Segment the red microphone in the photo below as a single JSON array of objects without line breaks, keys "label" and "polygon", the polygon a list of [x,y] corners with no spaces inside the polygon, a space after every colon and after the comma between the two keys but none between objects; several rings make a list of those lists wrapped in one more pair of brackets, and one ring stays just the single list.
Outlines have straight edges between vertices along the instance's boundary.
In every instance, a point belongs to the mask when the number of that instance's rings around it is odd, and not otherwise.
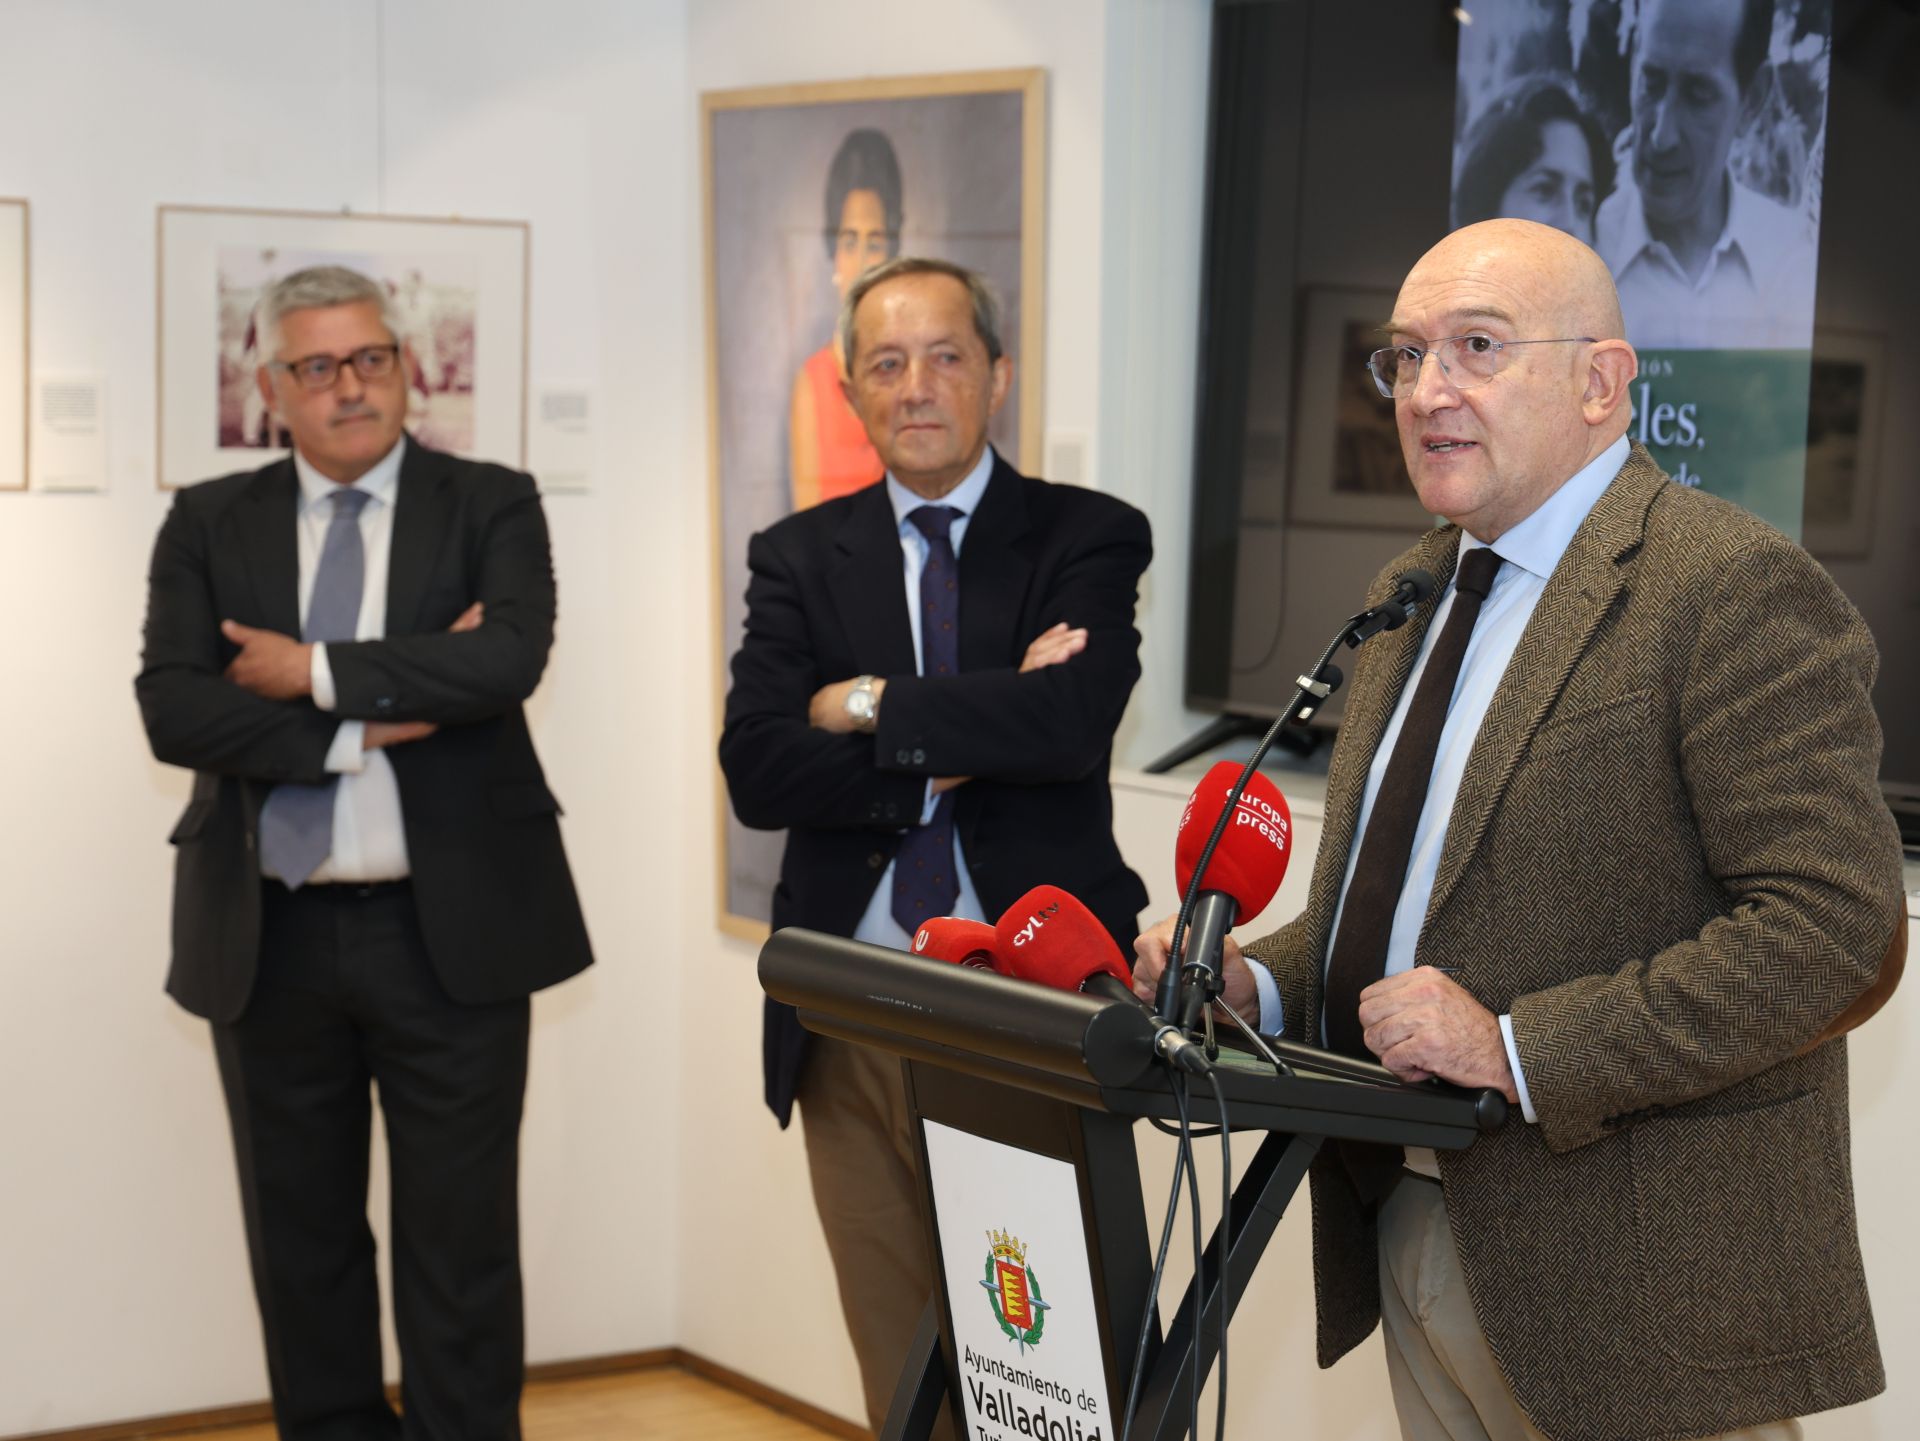
[{"label": "red microphone", "polygon": [[996,948],[996,930],[983,922],[952,917],[935,917],[923,922],[912,940],[913,953],[964,967],[1005,973],[1004,965]]},{"label": "red microphone", "polygon": [[[1195,967],[1218,978],[1224,937],[1233,926],[1249,921],[1265,908],[1283,880],[1291,854],[1293,830],[1289,808],[1277,787],[1257,770],[1248,781],[1207,866],[1192,911],[1178,967],[1170,961],[1157,993],[1161,1014],[1178,1016],[1182,1029],[1191,1030],[1206,999],[1191,973]],[[1208,839],[1244,766],[1226,760],[1213,766],[1195,788],[1182,815],[1176,843],[1176,881],[1184,898]]]},{"label": "red microphone", "polygon": [[[1006,974],[1069,991],[1085,990],[1112,997],[1122,993],[1131,996],[1131,974],[1112,936],[1084,904],[1057,886],[1043,885],[1030,890],[1004,914],[994,929],[997,954],[1005,959]],[[1094,985],[1102,977],[1119,987]]]},{"label": "red microphone", "polygon": [[998,953],[1004,960],[1005,974],[1061,990],[1082,992],[1111,1001],[1125,1001],[1148,1013],[1156,1054],[1193,1074],[1203,1074],[1212,1067],[1203,1050],[1151,1011],[1131,990],[1131,973],[1110,933],[1081,901],[1056,886],[1042,885],[1028,892],[1003,915],[995,928]]}]

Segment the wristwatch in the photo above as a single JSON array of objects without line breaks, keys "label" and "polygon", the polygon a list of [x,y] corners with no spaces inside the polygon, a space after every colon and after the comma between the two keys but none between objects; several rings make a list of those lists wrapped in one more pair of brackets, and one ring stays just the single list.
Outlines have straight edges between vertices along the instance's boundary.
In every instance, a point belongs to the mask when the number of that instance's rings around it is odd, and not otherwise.
[{"label": "wristwatch", "polygon": [[865,733],[872,733],[877,727],[878,699],[873,689],[877,678],[872,674],[858,676],[844,701],[844,711],[856,730]]}]

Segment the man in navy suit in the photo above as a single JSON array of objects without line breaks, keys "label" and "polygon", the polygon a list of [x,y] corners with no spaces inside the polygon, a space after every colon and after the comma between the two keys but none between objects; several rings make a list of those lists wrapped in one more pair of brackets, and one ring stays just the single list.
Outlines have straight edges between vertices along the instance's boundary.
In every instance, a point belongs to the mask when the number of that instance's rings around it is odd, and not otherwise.
[{"label": "man in navy suit", "polygon": [[[884,483],[798,513],[751,540],[746,635],[736,656],[719,753],[736,813],[747,826],[789,830],[771,920],[906,949],[919,922],[934,914],[996,919],[1027,888],[1051,882],[1079,896],[1124,945],[1147,894],[1114,845],[1108,773],[1113,735],[1139,671],[1133,604],[1152,549],[1145,516],[1109,496],[1023,477],[992,452],[986,432],[1012,381],[993,298],[978,275],[944,262],[901,257],[867,273],[850,288],[841,316],[848,396],[887,468]],[[932,1282],[899,1067],[894,1057],[803,1032],[790,1008],[768,1002],[765,1035],[767,1102],[785,1126],[796,1098],[804,1115],[811,1178],[861,1369],[870,1423],[879,1430]]]},{"label": "man in navy suit", "polygon": [[[438,454],[405,436],[407,356],[382,288],[354,271],[322,266],[281,279],[262,298],[260,393],[295,445],[291,457],[180,492],[155,544],[138,700],[155,757],[196,772],[191,800],[172,837],[177,853],[170,995],[211,1024],[236,1147],[245,1221],[279,1433],[306,1441],[518,1437],[523,1340],[516,1154],[527,1066],[530,993],[582,970],[592,959],[549,792],[521,708],[545,668],[556,612],[545,517],[531,476]],[[392,1178],[393,1277],[404,1421],[384,1398],[374,1247],[366,1216],[371,1084],[378,1082]]]}]

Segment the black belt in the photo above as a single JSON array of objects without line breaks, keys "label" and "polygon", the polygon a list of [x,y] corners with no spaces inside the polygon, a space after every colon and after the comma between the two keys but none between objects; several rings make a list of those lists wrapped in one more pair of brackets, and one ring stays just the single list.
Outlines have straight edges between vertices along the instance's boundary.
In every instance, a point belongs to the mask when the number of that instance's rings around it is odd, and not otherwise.
[{"label": "black belt", "polygon": [[263,885],[271,895],[276,892],[284,899],[309,899],[334,903],[346,903],[408,896],[412,893],[410,879],[366,882],[355,881],[306,884],[291,892],[279,879],[263,878]]}]

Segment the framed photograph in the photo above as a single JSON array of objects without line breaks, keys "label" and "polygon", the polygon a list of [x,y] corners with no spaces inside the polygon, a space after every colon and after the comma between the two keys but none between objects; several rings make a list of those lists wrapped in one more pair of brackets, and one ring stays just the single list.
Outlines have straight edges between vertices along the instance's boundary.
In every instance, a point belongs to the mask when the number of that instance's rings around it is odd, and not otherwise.
[{"label": "framed photograph", "polygon": [[158,452],[160,486],[168,489],[263,464],[286,445],[260,397],[255,377],[263,356],[254,309],[264,288],[287,273],[313,265],[338,264],[360,271],[388,288],[411,353],[408,430],[424,443],[463,456],[525,465],[529,226],[525,223],[171,206],[158,209]]},{"label": "framed photograph", "polygon": [[1874,502],[1880,482],[1879,440],[1885,372],[1885,339],[1881,335],[1817,327],[1810,368],[1802,542],[1810,552],[1820,557],[1863,558],[1872,551]]},{"label": "framed photograph", "polygon": [[0,490],[24,490],[28,483],[28,360],[30,325],[29,312],[29,205],[24,199],[0,199]]},{"label": "framed photograph", "polygon": [[[840,391],[841,366],[834,331],[841,298],[860,272],[897,254],[936,256],[987,275],[1002,302],[1005,350],[1014,361],[1014,388],[989,434],[1007,460],[1030,473],[1040,465],[1045,73],[1036,69],[868,80],[706,93],[701,100],[706,217],[709,444],[716,557],[716,686],[724,694],[727,659],[742,635],[748,538],[793,511],[879,482],[883,468]],[[784,836],[740,827],[717,780],[720,811],[719,906],[721,929],[747,937],[764,935]]]},{"label": "framed photograph", "polygon": [[1391,400],[1381,397],[1366,366],[1369,355],[1386,342],[1380,327],[1391,313],[1395,297],[1387,291],[1312,288],[1307,291],[1293,462],[1288,484],[1289,524],[1424,531],[1433,522],[1420,504],[1408,478]]}]

